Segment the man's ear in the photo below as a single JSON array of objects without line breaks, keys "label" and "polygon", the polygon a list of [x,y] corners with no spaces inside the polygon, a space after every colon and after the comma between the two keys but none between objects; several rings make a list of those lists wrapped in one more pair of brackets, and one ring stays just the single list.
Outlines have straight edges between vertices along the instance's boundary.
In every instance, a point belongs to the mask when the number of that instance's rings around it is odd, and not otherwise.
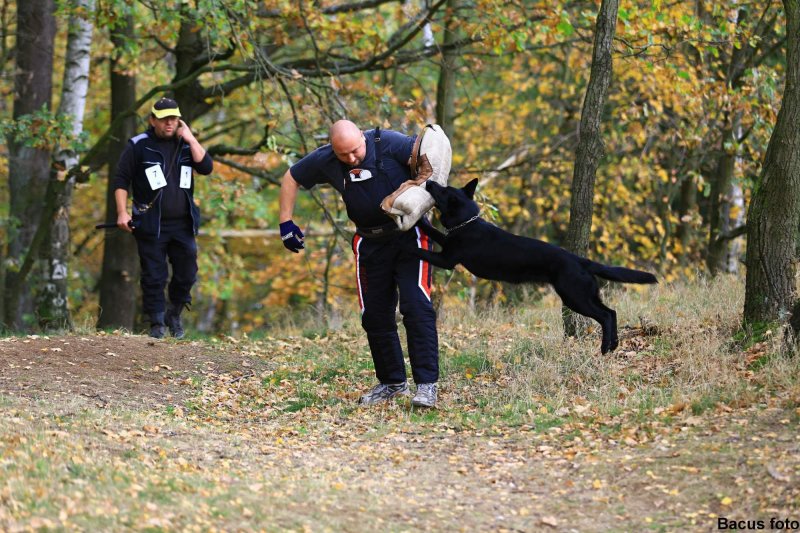
[{"label": "man's ear", "polygon": [[472,199],[478,183],[478,178],[474,178],[474,179],[467,183],[462,189],[469,198]]}]

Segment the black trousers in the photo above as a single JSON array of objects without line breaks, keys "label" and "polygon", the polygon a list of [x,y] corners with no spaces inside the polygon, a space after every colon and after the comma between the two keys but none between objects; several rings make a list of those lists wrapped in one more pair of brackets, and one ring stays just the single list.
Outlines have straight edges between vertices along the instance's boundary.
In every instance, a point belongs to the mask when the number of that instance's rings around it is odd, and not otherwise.
[{"label": "black trousers", "polygon": [[366,331],[377,378],[383,384],[401,383],[407,380],[403,354],[398,334],[395,313],[398,303],[407,335],[408,354],[414,381],[419,384],[437,382],[439,377],[439,359],[436,317],[430,297],[432,272],[430,264],[403,252],[398,244],[404,240],[426,249],[431,249],[432,245],[429,238],[418,227],[397,236],[381,239],[367,239],[357,235],[353,238],[353,249],[356,261],[357,285],[362,316],[362,327]]},{"label": "black trousers", "polygon": [[197,248],[191,220],[161,220],[160,236],[138,235],[134,229],[141,266],[141,286],[143,298],[143,311],[149,315],[166,312],[166,304],[164,291],[167,284],[169,272],[168,261],[172,268],[172,277],[169,283],[169,301],[174,304],[191,303],[191,289],[196,281],[197,273]]}]

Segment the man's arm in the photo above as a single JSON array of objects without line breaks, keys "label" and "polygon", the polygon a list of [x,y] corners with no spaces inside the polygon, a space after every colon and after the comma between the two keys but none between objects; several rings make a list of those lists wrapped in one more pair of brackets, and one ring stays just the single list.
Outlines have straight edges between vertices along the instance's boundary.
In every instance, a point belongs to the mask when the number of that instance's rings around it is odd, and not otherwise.
[{"label": "man's arm", "polygon": [[304,235],[302,231],[292,220],[293,211],[296,202],[297,194],[300,185],[293,177],[290,170],[287,170],[283,177],[279,194],[279,223],[281,239],[285,247],[292,252],[297,253],[304,248]]},{"label": "man's arm", "polygon": [[381,136],[387,141],[386,145],[390,147],[388,151],[388,155],[393,158],[399,163],[403,164],[410,167],[412,162],[413,148],[417,137],[416,135],[410,136],[404,134],[393,130],[383,130]]},{"label": "man's arm", "polygon": [[132,144],[128,143],[122,153],[116,167],[113,181],[114,193],[117,215],[117,227],[125,231],[131,232],[133,230],[127,225],[131,219],[127,209],[128,199],[128,191],[132,184],[136,169],[135,159],[133,152]]},{"label": "man's arm", "polygon": [[117,226],[118,228],[128,232],[132,232],[132,228],[128,225],[131,219],[131,217],[127,210],[128,190],[119,188],[114,191],[114,195],[116,204],[117,218]]},{"label": "man's arm", "polygon": [[179,124],[178,133],[189,146],[192,154],[193,162],[198,163],[202,161],[206,154],[206,150],[202,147],[193,134],[188,126],[183,120],[179,120]]},{"label": "man's arm", "polygon": [[190,148],[195,170],[200,174],[206,175],[211,173],[213,166],[213,162],[211,158],[193,134],[190,128],[184,121],[180,120],[179,125],[178,134]]},{"label": "man's arm", "polygon": [[300,185],[293,177],[290,170],[287,169],[282,179],[279,195],[279,222],[283,223],[292,219],[295,203]]}]

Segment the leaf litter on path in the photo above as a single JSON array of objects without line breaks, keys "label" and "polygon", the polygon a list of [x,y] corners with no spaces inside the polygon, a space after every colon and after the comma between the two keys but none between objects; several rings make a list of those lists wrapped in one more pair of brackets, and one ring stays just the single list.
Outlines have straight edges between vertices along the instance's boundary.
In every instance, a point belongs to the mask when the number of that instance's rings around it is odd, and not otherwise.
[{"label": "leaf litter on path", "polygon": [[644,416],[635,411],[610,413],[579,397],[567,408],[549,409],[545,400],[518,416],[485,415],[471,403],[503,388],[504,373],[476,375],[462,383],[446,382],[440,411],[418,411],[401,401],[370,409],[354,406],[359,387],[367,385],[371,374],[355,369],[365,354],[352,335],[342,333],[325,341],[328,356],[311,358],[301,355],[317,346],[316,340],[299,338],[230,343],[157,343],[135,336],[41,338],[0,342],[2,404],[5,415],[0,422],[0,529],[59,528],[85,530],[121,528],[368,531],[379,527],[391,529],[531,531],[545,529],[586,531],[715,528],[719,518],[798,517],[800,458],[798,396],[789,391],[771,400],[734,407],[724,404],[695,414],[688,404],[655,410]]}]

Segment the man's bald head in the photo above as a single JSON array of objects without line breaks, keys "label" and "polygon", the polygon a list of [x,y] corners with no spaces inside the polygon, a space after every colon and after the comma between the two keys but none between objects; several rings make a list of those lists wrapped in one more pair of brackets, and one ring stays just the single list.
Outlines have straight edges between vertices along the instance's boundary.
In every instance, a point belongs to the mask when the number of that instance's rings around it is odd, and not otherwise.
[{"label": "man's bald head", "polygon": [[330,127],[330,135],[331,145],[336,156],[339,160],[351,166],[356,166],[362,162],[366,154],[366,144],[364,135],[358,127],[352,122],[348,120],[338,120]]}]

